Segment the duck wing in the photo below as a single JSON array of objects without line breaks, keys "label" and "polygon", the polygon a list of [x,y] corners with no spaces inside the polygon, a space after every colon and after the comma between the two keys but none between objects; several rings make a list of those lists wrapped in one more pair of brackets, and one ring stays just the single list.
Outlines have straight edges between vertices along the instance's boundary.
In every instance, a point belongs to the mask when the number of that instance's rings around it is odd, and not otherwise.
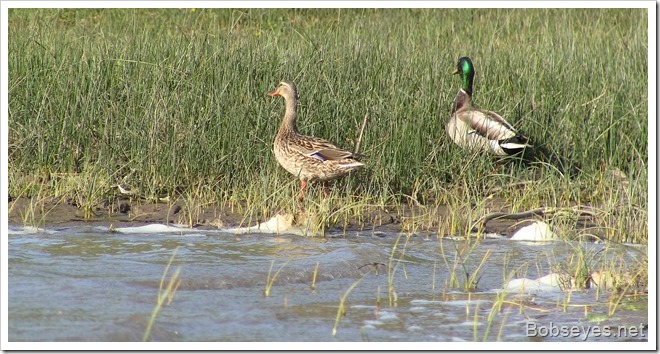
[{"label": "duck wing", "polygon": [[477,134],[489,140],[502,140],[512,138],[519,135],[513,127],[499,115],[493,112],[481,110],[470,110],[457,113],[457,118],[467,124],[471,129],[470,134]]},{"label": "duck wing", "polygon": [[351,159],[355,158],[353,153],[349,151],[336,147],[335,145],[324,139],[316,137],[306,136],[300,136],[291,147],[299,153],[323,161],[334,161],[346,159]]}]

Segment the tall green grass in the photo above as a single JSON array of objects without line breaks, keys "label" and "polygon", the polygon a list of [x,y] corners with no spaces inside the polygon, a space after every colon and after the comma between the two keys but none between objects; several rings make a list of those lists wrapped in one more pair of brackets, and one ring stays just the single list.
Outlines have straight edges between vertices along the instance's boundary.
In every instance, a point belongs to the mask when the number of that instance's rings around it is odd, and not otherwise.
[{"label": "tall green grass", "polygon": [[[572,202],[611,205],[612,194],[627,193],[623,218],[646,221],[648,167],[647,12],[639,9],[9,9],[9,194],[22,192],[35,175],[53,177],[53,194],[63,193],[56,181],[89,170],[119,184],[130,175],[130,184],[145,196],[179,195],[203,185],[213,188],[199,198],[244,208],[244,212],[291,208],[297,180],[277,165],[272,153],[272,142],[284,112],[283,101],[264,95],[283,79],[295,81],[300,92],[299,129],[306,134],[322,136],[348,149],[354,147],[363,117],[368,114],[368,124],[361,145],[368,168],[339,184],[374,206],[414,200],[424,203],[455,203],[464,192],[470,200],[484,196],[487,189],[526,179],[540,180],[521,195],[511,192],[505,198],[559,204]],[[451,73],[459,56],[469,55],[476,65],[475,102],[481,107],[497,111],[525,134],[579,164],[584,172],[572,181],[549,168],[533,171],[517,168],[493,176],[494,160],[465,153],[453,145],[443,129],[460,82]],[[612,169],[624,172],[630,181],[625,189],[607,176]],[[108,196],[115,192],[104,185]]]}]

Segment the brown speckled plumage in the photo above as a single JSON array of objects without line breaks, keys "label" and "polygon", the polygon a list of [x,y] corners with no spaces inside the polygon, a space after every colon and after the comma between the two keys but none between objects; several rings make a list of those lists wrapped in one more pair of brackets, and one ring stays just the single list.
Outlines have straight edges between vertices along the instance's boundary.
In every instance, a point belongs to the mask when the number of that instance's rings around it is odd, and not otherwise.
[{"label": "brown speckled plumage", "polygon": [[352,152],[338,148],[327,140],[321,138],[299,134],[296,127],[298,94],[294,83],[283,80],[274,91],[268,93],[270,97],[280,96],[284,98],[286,106],[285,114],[274,142],[274,152],[277,162],[289,172],[299,177],[301,184],[300,199],[304,199],[304,191],[308,182],[317,181],[328,181],[345,175],[365,165],[356,159]]}]

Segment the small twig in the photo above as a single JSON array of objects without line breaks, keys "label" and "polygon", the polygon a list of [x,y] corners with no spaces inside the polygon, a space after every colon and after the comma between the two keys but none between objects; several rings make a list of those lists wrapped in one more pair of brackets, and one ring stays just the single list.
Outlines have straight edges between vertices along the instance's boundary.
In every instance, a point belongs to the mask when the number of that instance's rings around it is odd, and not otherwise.
[{"label": "small twig", "polygon": [[603,90],[603,91],[600,95],[593,99],[580,105],[582,107],[599,100],[601,98],[606,94],[605,90]]},{"label": "small twig", "polygon": [[368,263],[361,266],[357,268],[358,270],[368,266],[372,266],[377,270],[379,265],[382,266],[387,266],[386,264],[378,262],[374,262],[372,263]]},{"label": "small twig", "polygon": [[358,154],[361,142],[363,136],[367,121],[369,113],[368,114],[368,110],[364,117],[360,131],[358,138],[357,138],[354,150],[354,154]]}]

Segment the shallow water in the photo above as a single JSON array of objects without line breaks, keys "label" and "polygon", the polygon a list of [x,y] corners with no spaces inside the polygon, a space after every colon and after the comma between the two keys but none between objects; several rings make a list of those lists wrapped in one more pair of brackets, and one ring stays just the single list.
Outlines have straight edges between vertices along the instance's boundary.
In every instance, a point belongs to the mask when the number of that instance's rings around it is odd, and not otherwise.
[{"label": "shallow water", "polygon": [[[594,289],[573,292],[559,290],[504,293],[500,291],[508,277],[538,278],[547,274],[551,268],[566,262],[577,246],[607,258],[631,259],[636,254],[628,248],[617,248],[594,244],[579,245],[560,242],[535,244],[498,239],[483,240],[458,259],[457,249],[467,249],[464,241],[439,240],[434,236],[399,237],[395,234],[355,232],[322,238],[314,238],[289,235],[233,235],[209,230],[178,234],[121,234],[97,227],[70,227],[44,231],[9,227],[9,341],[140,341],[156,303],[160,280],[172,255],[176,252],[169,275],[180,266],[180,284],[172,301],[157,316],[151,335],[152,341],[471,341],[475,340],[532,341],[594,341],[647,340],[646,336],[627,337],[583,335],[546,337],[526,335],[562,326],[610,327],[612,333],[620,326],[637,327],[648,322],[647,298],[622,306],[610,317],[606,316],[612,294]],[[458,282],[463,283],[463,271],[480,274],[477,288],[467,293],[460,287],[450,287],[450,275],[456,264]],[[333,333],[341,298],[356,281],[360,281],[347,296],[345,311]],[[271,264],[271,276],[281,268],[267,298],[264,294]],[[311,285],[317,263],[318,271],[314,290]],[[491,311],[497,303],[502,304],[501,311],[495,311]],[[392,295],[387,291],[390,283],[395,287]],[[483,266],[478,265],[487,256]]]}]

